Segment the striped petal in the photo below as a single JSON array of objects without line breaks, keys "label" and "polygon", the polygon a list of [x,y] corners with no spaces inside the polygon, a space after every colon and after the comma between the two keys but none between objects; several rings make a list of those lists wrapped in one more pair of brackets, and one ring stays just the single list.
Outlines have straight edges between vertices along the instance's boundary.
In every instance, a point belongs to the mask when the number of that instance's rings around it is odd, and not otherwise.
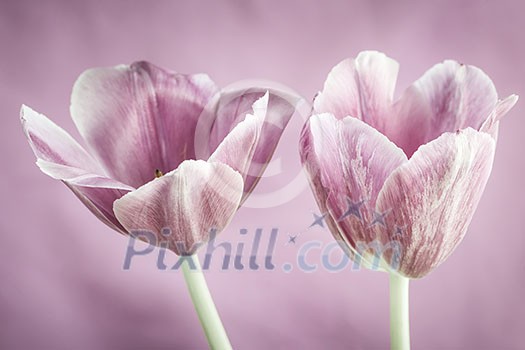
[{"label": "striped petal", "polygon": [[165,246],[179,255],[189,255],[194,253],[199,245],[207,241],[212,231],[221,232],[230,221],[237,209],[242,195],[243,185],[242,176],[228,166],[220,163],[211,163],[200,160],[196,161],[189,160],[184,162],[174,171],[152,181],[116,201],[114,205],[114,211],[120,223],[132,234],[143,232],[148,232],[154,235],[156,241],[149,243]]},{"label": "striped petal", "polygon": [[36,157],[45,161],[67,166],[83,169],[89,172],[103,174],[103,170],[78,142],[73,139],[68,133],[45,116],[24,105],[21,109],[20,116],[23,128],[30,145]]},{"label": "striped petal", "polygon": [[23,106],[21,112],[21,118],[24,130],[31,146],[37,158],[37,164],[42,171],[51,177],[64,182],[88,208],[95,216],[114,230],[121,232],[125,231],[116,218],[112,209],[114,201],[122,196],[133,188],[105,176],[102,169],[90,155],[65,131],[43,115],[34,111],[27,106]]},{"label": "striped petal", "polygon": [[315,113],[332,113],[338,120],[350,116],[361,120],[380,131],[384,130],[389,117],[399,66],[396,61],[379,52],[373,51],[363,51],[354,59],[347,59],[335,66],[329,74],[324,85],[323,91],[318,94],[314,102]]},{"label": "striped petal", "polygon": [[358,242],[369,243],[375,239],[375,229],[371,223],[373,221],[376,199],[387,177],[398,167],[408,160],[402,151],[376,130],[358,119],[350,117],[340,120],[329,114],[313,115],[303,131],[301,147],[301,156],[307,170],[318,202],[322,210],[326,209],[331,215],[333,221],[332,225],[337,227],[338,235],[344,234],[343,239],[351,244],[355,248]]},{"label": "striped petal", "polygon": [[[198,155],[204,159],[212,153],[212,158],[220,159],[242,173],[244,180],[244,191],[243,202],[251,192],[252,192],[270,161],[287,124],[295,111],[295,107],[301,98],[292,93],[270,89],[253,88],[245,90],[222,91],[220,96],[217,100],[201,119],[197,135],[201,145],[208,144],[208,149],[202,149]],[[241,150],[235,147],[246,147]]]},{"label": "striped petal", "polygon": [[82,74],[74,85],[71,102],[71,114],[79,131],[110,177],[134,187],[138,187],[152,180],[156,169],[166,173],[174,169],[184,160],[195,158],[195,131],[198,120],[206,105],[217,92],[215,84],[205,74],[187,75],[166,71],[146,62],[138,62],[129,66],[125,65],[109,68],[97,68],[88,70]]},{"label": "striped petal", "polygon": [[490,78],[479,68],[449,60],[436,65],[430,69],[419,79],[408,88],[393,108],[393,117],[384,132],[393,141],[402,148],[409,157],[416,151],[418,147],[438,137],[445,132],[453,132],[470,127],[478,130],[494,109],[498,99],[496,90]]},{"label": "striped petal", "polygon": [[495,141],[490,135],[469,128],[455,133],[445,133],[437,139],[421,147],[408,162],[396,169],[387,179],[378,197],[377,204],[378,211],[391,211],[391,215],[386,218],[387,234],[382,237],[382,242],[386,244],[392,241],[399,241],[403,249],[399,263],[399,272],[407,277],[414,278],[423,277],[444,261],[453,251],[464,236],[480,199],[491,171],[495,148]]}]

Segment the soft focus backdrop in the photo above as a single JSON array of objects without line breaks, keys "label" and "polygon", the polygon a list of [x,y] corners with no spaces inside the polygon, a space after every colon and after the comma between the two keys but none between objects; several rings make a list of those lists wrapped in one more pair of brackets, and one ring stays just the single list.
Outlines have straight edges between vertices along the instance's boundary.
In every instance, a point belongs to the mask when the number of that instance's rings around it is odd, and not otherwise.
[{"label": "soft focus backdrop", "polygon": [[[378,49],[401,62],[397,94],[432,65],[450,57],[483,68],[493,80],[502,98],[514,92],[523,97],[501,125],[494,171],[466,238],[447,262],[426,278],[411,284],[411,328],[414,349],[522,349],[525,320],[525,256],[524,193],[522,182],[525,164],[523,131],[525,127],[525,46],[522,1],[275,1],[54,1],[0,0],[0,149],[2,155],[0,221],[0,349],[204,349],[206,344],[180,273],[156,270],[156,255],[136,258],[129,272],[121,269],[128,240],[110,230],[89,213],[65,186],[40,172],[20,126],[19,111],[22,102],[43,113],[77,137],[69,112],[70,90],[77,76],[88,67],[114,65],[144,59],[181,73],[207,72],[221,87],[242,79],[263,79],[282,82],[310,100],[319,89],[332,65],[365,49]],[[263,208],[243,208],[219,239],[248,244],[256,228],[263,228],[266,243],[271,228],[279,228],[273,271],[221,271],[216,263],[206,275],[234,347],[240,349],[388,349],[388,276],[379,272],[345,270],[334,274],[322,269],[312,273],[299,272],[294,263],[301,245],[314,239],[330,244],[331,234],[319,227],[307,230],[317,209],[300,169],[296,145],[303,120],[297,115],[291,123],[276,153],[281,173],[262,179],[251,205]],[[287,243],[289,234],[300,233],[296,245]],[[295,269],[287,273],[281,267],[289,261]],[[248,229],[248,235],[240,236],[240,228]]]}]

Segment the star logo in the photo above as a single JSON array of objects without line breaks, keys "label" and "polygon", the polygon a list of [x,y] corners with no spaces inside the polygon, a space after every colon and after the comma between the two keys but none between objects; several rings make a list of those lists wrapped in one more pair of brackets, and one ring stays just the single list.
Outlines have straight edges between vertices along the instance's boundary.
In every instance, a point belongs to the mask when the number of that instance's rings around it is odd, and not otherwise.
[{"label": "star logo", "polygon": [[323,228],[324,228],[324,220],[328,213],[323,213],[320,215],[315,214],[317,213],[312,213],[314,217],[314,222],[308,227],[312,227],[317,225]]},{"label": "star logo", "polygon": [[294,244],[294,245],[296,244],[296,240],[299,234],[293,235],[288,234],[288,240],[287,244]]},{"label": "star logo", "polygon": [[388,211],[380,212],[374,211],[374,213],[373,220],[370,222],[369,227],[376,225],[376,224],[386,227],[385,221],[385,217],[389,214],[390,210],[386,210]]},{"label": "star logo", "polygon": [[401,226],[397,226],[396,224],[394,231],[394,233],[392,237],[396,237],[398,236],[400,237],[404,235],[404,232],[407,227],[407,225]]},{"label": "star logo", "polygon": [[360,220],[362,220],[362,216],[360,210],[361,206],[364,204],[365,200],[357,201],[359,202],[354,202],[349,198],[347,196],[346,200],[347,204],[347,209],[342,215],[339,219],[338,221],[341,221],[348,217],[352,215],[356,217]]}]

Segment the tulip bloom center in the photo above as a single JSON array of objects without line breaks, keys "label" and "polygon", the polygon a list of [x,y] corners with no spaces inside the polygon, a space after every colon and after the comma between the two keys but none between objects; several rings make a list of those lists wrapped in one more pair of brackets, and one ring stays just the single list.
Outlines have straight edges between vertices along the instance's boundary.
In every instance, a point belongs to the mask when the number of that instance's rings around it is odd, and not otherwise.
[{"label": "tulip bloom center", "polygon": [[163,176],[164,175],[162,171],[158,169],[155,169],[155,178],[159,178]]}]

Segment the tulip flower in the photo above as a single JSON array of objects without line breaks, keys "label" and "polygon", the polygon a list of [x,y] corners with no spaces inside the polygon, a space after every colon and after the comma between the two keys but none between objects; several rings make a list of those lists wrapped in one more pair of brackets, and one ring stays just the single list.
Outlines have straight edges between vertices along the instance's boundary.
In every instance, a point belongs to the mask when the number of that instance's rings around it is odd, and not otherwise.
[{"label": "tulip flower", "polygon": [[[341,244],[350,257],[389,272],[391,284],[391,339],[393,349],[409,349],[408,312],[408,280],[423,277],[445,261],[463,239],[491,172],[496,144],[499,121],[517,102],[515,94],[499,101],[494,85],[488,76],[478,68],[448,60],[434,66],[412,85],[395,102],[393,97],[399,63],[379,52],[362,52],[354,59],[347,59],[335,66],[329,74],[322,90],[315,98],[313,114],[304,126],[300,143],[300,154],[316,200],[323,213],[327,212],[326,221],[332,234]],[[379,257],[378,265],[372,261]]]},{"label": "tulip flower", "polygon": [[[187,259],[182,266],[196,308],[212,348],[231,348],[210,296],[194,253],[200,244],[208,240],[211,232],[219,232],[227,225],[238,208],[253,189],[271,157],[285,127],[294,111],[290,96],[276,91],[266,92],[257,88],[241,91],[220,91],[206,74],[187,75],[166,71],[145,61],[109,68],[97,68],[88,70],[82,74],[74,85],[71,102],[71,115],[88,149],[81,146],[65,131],[43,115],[23,105],[21,115],[24,130],[37,159],[37,164],[44,173],[66,184],[90,211],[109,227],[123,234],[150,233],[155,237],[150,243],[167,248]],[[189,273],[191,266],[196,267],[197,272]]]}]

